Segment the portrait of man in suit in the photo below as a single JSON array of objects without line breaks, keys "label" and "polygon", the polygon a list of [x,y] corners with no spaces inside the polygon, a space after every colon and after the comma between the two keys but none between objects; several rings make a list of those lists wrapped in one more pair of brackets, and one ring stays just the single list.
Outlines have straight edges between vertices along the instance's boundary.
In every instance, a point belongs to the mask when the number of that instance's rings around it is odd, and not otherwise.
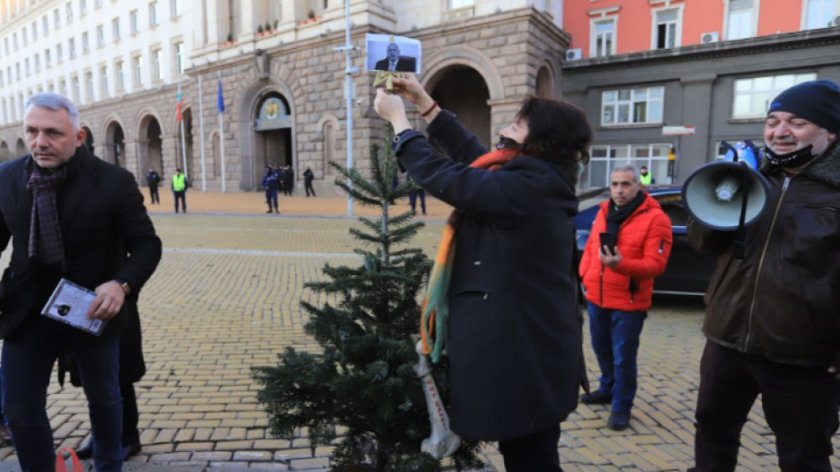
[{"label": "portrait of man in suit", "polygon": [[399,45],[395,42],[389,42],[387,46],[387,54],[385,58],[376,62],[374,70],[402,72],[416,72],[416,58],[410,56],[400,55],[400,50]]}]

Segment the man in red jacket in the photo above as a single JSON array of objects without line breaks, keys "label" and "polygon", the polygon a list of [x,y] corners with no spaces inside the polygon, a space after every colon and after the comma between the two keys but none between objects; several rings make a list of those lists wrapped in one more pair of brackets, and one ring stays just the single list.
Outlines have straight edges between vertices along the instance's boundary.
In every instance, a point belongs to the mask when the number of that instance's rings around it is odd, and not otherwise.
[{"label": "man in red jacket", "polygon": [[643,322],[651,305],[653,278],[664,272],[672,245],[672,229],[670,221],[656,201],[641,189],[638,171],[632,166],[618,167],[612,172],[610,182],[610,199],[602,203],[594,221],[579,269],[588,301],[591,341],[601,370],[600,385],[598,391],[582,395],[580,401],[586,404],[612,404],[612,409],[607,426],[614,430],[624,430],[629,426],[630,414],[637,385],[637,372],[636,359]]}]

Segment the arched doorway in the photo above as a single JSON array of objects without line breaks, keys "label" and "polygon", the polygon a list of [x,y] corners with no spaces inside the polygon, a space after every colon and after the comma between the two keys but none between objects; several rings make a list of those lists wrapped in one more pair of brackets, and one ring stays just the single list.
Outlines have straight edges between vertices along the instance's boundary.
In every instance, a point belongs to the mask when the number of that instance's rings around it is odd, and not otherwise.
[{"label": "arched doorway", "polygon": [[177,139],[176,148],[176,166],[182,168],[186,176],[193,182],[201,177],[194,174],[193,143],[193,134],[191,109],[187,108],[182,113],[182,123],[176,121],[177,128],[175,134]]},{"label": "arched doorway", "polygon": [[536,80],[536,96],[540,98],[554,98],[554,82],[548,67],[542,66],[538,72]]},{"label": "arched doorway", "polygon": [[85,142],[91,154],[95,155],[94,139],[93,134],[89,127],[83,125],[82,129],[86,132]]},{"label": "arched doorway", "polygon": [[122,127],[118,122],[115,121],[110,123],[106,129],[106,147],[104,159],[120,167],[125,167],[125,146],[124,133]]},{"label": "arched doorway", "polygon": [[6,142],[7,141],[1,141],[0,144],[0,162],[8,160],[12,157],[10,154],[8,146]]},{"label": "arched doorway", "polygon": [[293,120],[288,102],[280,93],[272,92],[261,97],[256,112],[256,121],[254,143],[254,151],[253,182],[260,182],[266,165],[270,165],[275,168],[287,166],[291,167],[294,175],[292,135],[291,130]]},{"label": "arched doorway", "polygon": [[27,147],[24,142],[23,139],[19,138],[16,143],[15,157],[19,157],[28,154],[28,150]]},{"label": "arched doorway", "polygon": [[490,97],[488,88],[483,78],[475,69],[462,65],[454,65],[443,69],[434,76],[431,83],[435,84],[432,89],[431,95],[438,102],[440,106],[456,114],[461,124],[474,133],[482,144],[489,147],[493,140],[491,134],[491,111],[488,102]]},{"label": "arched doorway", "polygon": [[[161,128],[157,119],[154,116],[148,115],[140,120],[139,138],[139,149],[140,173],[145,174],[150,168],[155,170],[160,174],[162,178],[166,175],[162,157],[162,149]],[[170,170],[174,171],[174,168]]]}]

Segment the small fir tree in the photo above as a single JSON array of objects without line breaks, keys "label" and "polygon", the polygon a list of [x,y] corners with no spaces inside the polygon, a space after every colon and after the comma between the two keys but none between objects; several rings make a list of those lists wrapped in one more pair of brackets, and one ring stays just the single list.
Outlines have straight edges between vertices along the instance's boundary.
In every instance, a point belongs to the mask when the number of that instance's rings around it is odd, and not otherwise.
[{"label": "small fir tree", "polygon": [[[390,131],[383,146],[373,144],[370,151],[373,179],[368,182],[356,170],[330,164],[353,184],[338,180],[336,184],[363,205],[380,208],[379,220],[360,218],[362,229],[351,228],[350,233],[367,248],[354,250],[363,260],[359,267],[324,266],[325,281],[305,284],[309,288],[338,300],[335,306],[328,303],[320,307],[301,301],[301,306],[311,317],[304,329],[322,346],[323,353],[315,355],[288,348],[279,358],[278,366],[255,368],[254,378],[264,386],[257,396],[269,413],[272,433],[279,437],[291,437],[298,428],[307,428],[312,446],[332,444],[337,437],[337,426],[347,431],[337,442],[332,458],[336,471],[436,471],[442,469],[439,461],[420,451],[421,441],[430,435],[430,425],[421,384],[413,368],[418,360],[412,336],[417,334],[420,314],[418,296],[431,266],[430,260],[417,248],[394,249],[399,245],[407,243],[424,224],[413,220],[410,212],[390,216],[390,202],[408,195],[410,185],[392,186],[398,167],[389,145]],[[457,469],[482,466],[477,458],[479,443],[465,441],[451,459]],[[446,399],[445,364],[439,365],[433,373],[442,397]]]}]

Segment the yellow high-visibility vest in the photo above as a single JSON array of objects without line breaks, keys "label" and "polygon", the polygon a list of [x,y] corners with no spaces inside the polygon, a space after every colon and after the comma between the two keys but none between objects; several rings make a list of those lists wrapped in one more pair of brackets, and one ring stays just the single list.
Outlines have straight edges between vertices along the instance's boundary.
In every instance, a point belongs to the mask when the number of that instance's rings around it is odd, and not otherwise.
[{"label": "yellow high-visibility vest", "polygon": [[172,178],[172,187],[174,191],[179,192],[186,190],[186,179],[184,174],[175,174]]}]

